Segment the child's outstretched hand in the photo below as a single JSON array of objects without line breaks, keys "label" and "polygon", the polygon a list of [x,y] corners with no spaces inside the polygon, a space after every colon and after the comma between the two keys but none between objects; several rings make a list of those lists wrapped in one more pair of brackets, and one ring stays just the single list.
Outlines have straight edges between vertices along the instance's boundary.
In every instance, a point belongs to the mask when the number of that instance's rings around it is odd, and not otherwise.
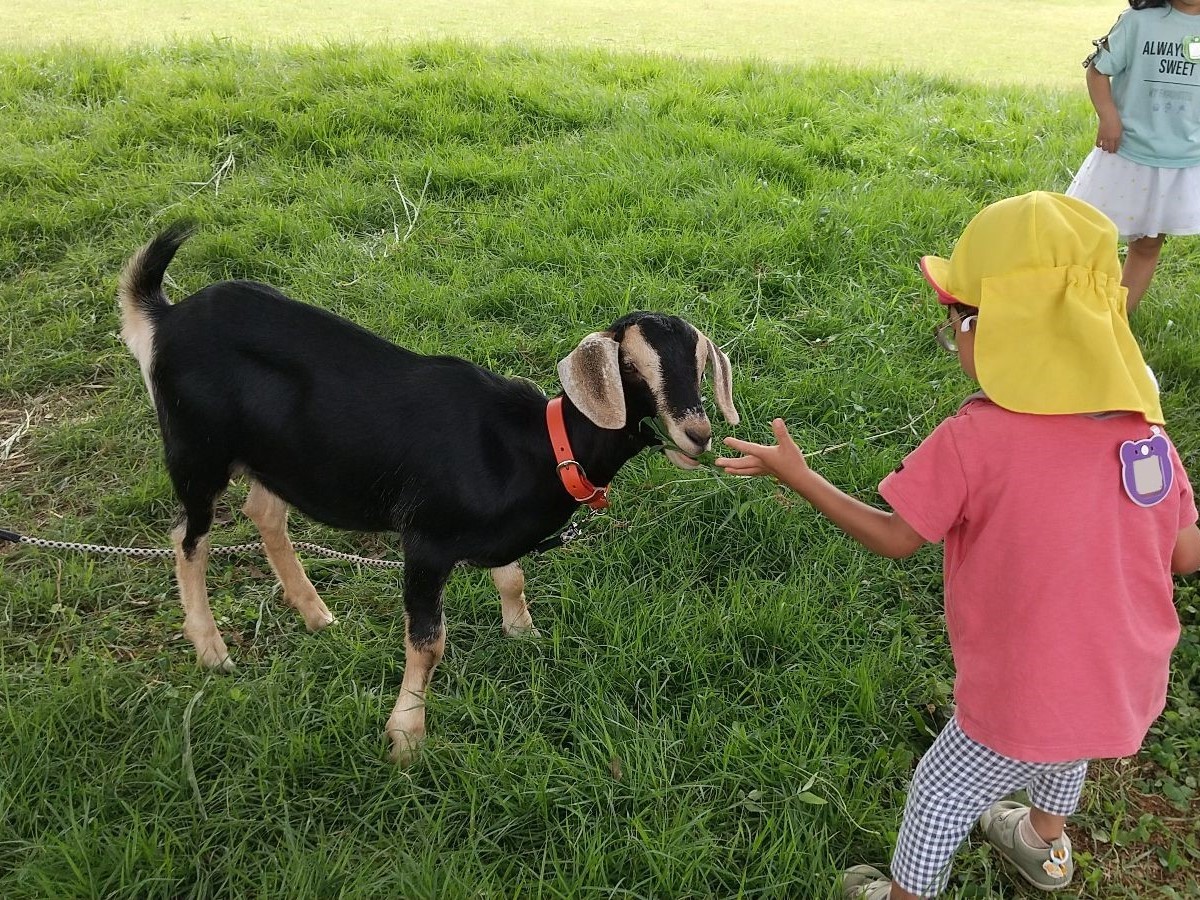
[{"label": "child's outstretched hand", "polygon": [[808,467],[802,452],[792,438],[783,419],[777,418],[771,422],[777,444],[772,446],[757,444],[732,438],[725,438],[723,442],[726,446],[744,455],[740,457],[720,457],[714,462],[730,474],[742,476],[771,475],[787,483],[794,483],[807,471]]}]

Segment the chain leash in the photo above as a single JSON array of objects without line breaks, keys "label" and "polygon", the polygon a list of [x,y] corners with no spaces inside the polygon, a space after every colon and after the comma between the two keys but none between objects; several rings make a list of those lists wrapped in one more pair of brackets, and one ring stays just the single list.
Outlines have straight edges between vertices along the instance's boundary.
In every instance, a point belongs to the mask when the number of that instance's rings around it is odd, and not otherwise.
[{"label": "chain leash", "polygon": [[[37,547],[43,549],[102,554],[113,554],[141,558],[174,557],[174,550],[161,548],[120,547],[87,543],[51,540],[24,535],[0,528],[0,541]],[[293,541],[294,549],[303,549],[319,555],[371,567],[401,569],[404,565],[403,561],[371,558],[334,550],[306,541]],[[583,522],[577,520],[571,522],[563,532],[539,544],[532,552],[537,553],[572,542],[580,537],[583,531]],[[220,556],[238,554],[261,550],[264,546],[262,541],[209,548],[209,555]]]}]

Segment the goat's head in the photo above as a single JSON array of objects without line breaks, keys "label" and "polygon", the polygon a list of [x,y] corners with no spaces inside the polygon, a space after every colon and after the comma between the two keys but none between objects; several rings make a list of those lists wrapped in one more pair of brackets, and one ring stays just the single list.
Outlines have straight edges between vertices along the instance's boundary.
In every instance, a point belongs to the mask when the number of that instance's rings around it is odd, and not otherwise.
[{"label": "goat's head", "polygon": [[702,403],[701,379],[706,367],[711,367],[715,401],[727,421],[735,425],[741,420],[733,404],[731,367],[727,356],[707,337],[681,318],[637,311],[618,320],[606,331],[589,334],[557,367],[565,393],[575,406],[598,427],[608,429],[638,428],[643,417],[656,416],[679,451],[665,449],[666,456],[680,468],[695,468],[697,458],[711,446],[712,429]]}]

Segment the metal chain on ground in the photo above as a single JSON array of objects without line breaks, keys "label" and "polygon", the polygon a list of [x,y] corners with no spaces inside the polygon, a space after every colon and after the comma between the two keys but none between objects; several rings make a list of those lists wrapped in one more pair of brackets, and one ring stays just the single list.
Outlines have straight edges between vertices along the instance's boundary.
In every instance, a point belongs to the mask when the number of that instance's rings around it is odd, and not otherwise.
[{"label": "metal chain on ground", "polygon": [[[47,549],[94,553],[115,554],[143,558],[174,556],[174,549],[154,548],[120,547],[77,542],[59,541],[36,538],[0,530],[0,538],[16,543]],[[337,551],[304,541],[295,541],[292,546],[310,551],[320,555],[370,566],[389,568],[403,568],[403,561],[375,559]],[[230,555],[263,549],[263,542],[251,542],[228,546],[210,547],[209,555]]]},{"label": "metal chain on ground", "polygon": [[324,556],[358,563],[369,566],[385,568],[403,568],[404,562],[399,560],[388,560],[368,558],[333,550],[309,542],[300,541],[292,543],[294,547],[306,549]]},{"label": "metal chain on ground", "polygon": [[57,541],[31,537],[14,533],[6,533],[0,532],[0,537],[13,543],[29,545],[45,549],[53,549],[95,553],[109,553],[140,557],[152,557],[173,555],[174,550],[151,548],[113,547],[109,546],[76,542]]},{"label": "metal chain on ground", "polygon": [[[119,547],[87,543],[51,540],[27,536],[0,528],[0,542],[6,541],[17,544],[24,544],[44,549],[91,553],[114,554],[141,558],[168,557],[174,556],[174,550],[162,548]],[[306,550],[327,557],[373,567],[400,569],[404,566],[403,561],[370,558],[334,550],[306,541],[293,541],[293,548]],[[583,530],[583,523],[573,520],[561,534],[544,542],[533,550],[540,553],[544,544],[546,549],[569,543],[579,537]],[[262,541],[227,546],[209,547],[209,555],[229,555],[259,550],[264,546]]]}]

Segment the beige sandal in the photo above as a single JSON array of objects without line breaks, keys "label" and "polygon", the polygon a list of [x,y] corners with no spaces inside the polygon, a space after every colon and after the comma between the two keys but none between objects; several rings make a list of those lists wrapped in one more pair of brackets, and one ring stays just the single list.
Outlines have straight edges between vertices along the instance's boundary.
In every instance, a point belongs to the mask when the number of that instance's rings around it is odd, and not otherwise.
[{"label": "beige sandal", "polygon": [[1020,827],[1030,814],[1029,807],[1013,801],[1000,801],[988,809],[980,819],[980,826],[986,839],[1027,882],[1044,891],[1056,891],[1067,887],[1072,879],[1074,867],[1070,841],[1065,832],[1046,849],[1033,848],[1020,836]]},{"label": "beige sandal", "polygon": [[880,871],[868,865],[856,865],[845,871],[842,878],[843,894],[844,900],[887,900],[890,894],[891,882]]}]

